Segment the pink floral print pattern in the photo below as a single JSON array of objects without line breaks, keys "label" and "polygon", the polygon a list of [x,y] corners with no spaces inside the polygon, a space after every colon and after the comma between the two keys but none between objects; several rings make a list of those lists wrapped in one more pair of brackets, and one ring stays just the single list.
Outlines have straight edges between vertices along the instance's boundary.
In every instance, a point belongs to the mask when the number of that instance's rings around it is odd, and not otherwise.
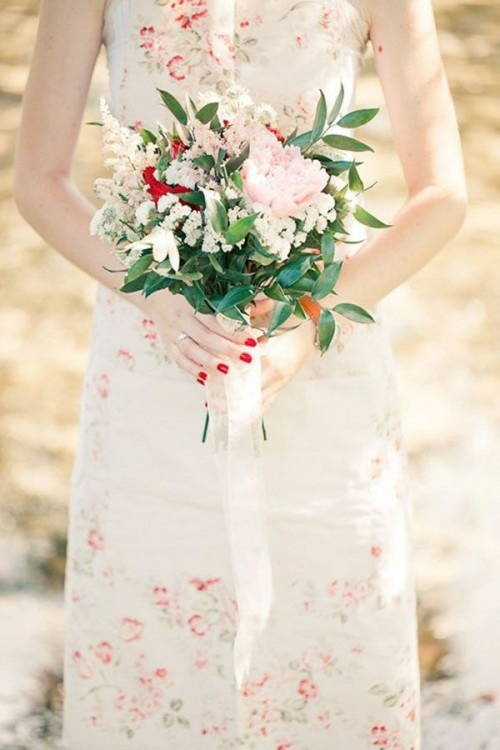
[{"label": "pink floral print pattern", "polygon": [[[201,441],[205,399],[196,383],[174,363],[153,321],[123,299],[99,286],[96,301],[88,367],[81,406],[80,440],[72,477],[66,597],[64,744],[72,750],[340,750],[420,750],[418,653],[409,528],[411,506],[393,360],[383,320],[370,327],[345,328],[330,353],[307,364],[277,398],[266,417],[268,436],[265,451],[270,536],[276,599],[268,629],[261,635],[249,675],[238,694],[234,686],[233,651],[238,615],[224,517],[211,445]],[[269,101],[278,112],[282,133],[310,122],[320,87],[332,101],[342,80],[349,105],[369,33],[362,0],[108,0],[104,30],[113,106],[124,123],[150,126],[165,116],[155,87],[169,89],[182,100],[186,93],[223,88],[234,81],[248,88],[256,100]],[[314,450],[300,438],[314,434]]]}]

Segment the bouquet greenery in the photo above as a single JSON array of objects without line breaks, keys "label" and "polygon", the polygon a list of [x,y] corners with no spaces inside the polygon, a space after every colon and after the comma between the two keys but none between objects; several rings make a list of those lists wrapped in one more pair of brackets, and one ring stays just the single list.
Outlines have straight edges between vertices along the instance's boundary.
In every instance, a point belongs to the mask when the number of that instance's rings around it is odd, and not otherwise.
[{"label": "bouquet greenery", "polygon": [[113,177],[95,180],[95,190],[104,203],[93,218],[90,232],[112,243],[116,256],[124,263],[122,292],[141,292],[146,296],[164,288],[184,296],[196,311],[222,315],[241,324],[249,324],[251,307],[256,299],[269,298],[276,301],[264,334],[271,337],[289,318],[314,320],[321,354],[328,350],[336,330],[335,313],[361,324],[374,321],[368,310],[343,301],[329,307],[320,303],[334,292],[344,262],[335,257],[335,243],[351,243],[346,225],[348,217],[376,229],[388,226],[369,213],[359,200],[366,189],[358,170],[360,164],[352,154],[374,149],[346,133],[372,120],[378,109],[362,109],[343,114],[344,91],[341,85],[336,101],[330,108],[321,90],[311,130],[299,133],[295,130],[286,136],[278,129],[276,112],[267,104],[255,104],[244,89],[233,85],[222,95],[210,93],[198,96],[196,102],[188,95],[183,106],[169,91],[158,91],[173,120],[171,127],[157,123],[157,133],[142,127],[121,126],[102,100],[103,149]]}]

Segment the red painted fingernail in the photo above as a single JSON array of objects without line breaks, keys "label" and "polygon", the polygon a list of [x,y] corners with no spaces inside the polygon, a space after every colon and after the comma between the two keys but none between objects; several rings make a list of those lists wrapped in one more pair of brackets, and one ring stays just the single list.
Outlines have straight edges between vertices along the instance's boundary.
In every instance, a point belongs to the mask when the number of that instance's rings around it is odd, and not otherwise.
[{"label": "red painted fingernail", "polygon": [[251,363],[252,361],[252,356],[248,353],[247,352],[243,352],[240,356],[240,360],[241,360],[247,363]]},{"label": "red painted fingernail", "polygon": [[197,378],[197,382],[202,385],[205,385],[206,384],[204,380],[200,378]]},{"label": "red painted fingernail", "polygon": [[198,378],[204,379],[205,380],[208,376],[206,372],[202,371],[201,370],[198,374]]},{"label": "red painted fingernail", "polygon": [[225,374],[228,372],[229,368],[226,364],[222,363],[221,363],[217,365],[217,370]]},{"label": "red painted fingernail", "polygon": [[246,346],[253,347],[257,346],[257,342],[255,339],[251,338],[247,338],[244,343]]}]

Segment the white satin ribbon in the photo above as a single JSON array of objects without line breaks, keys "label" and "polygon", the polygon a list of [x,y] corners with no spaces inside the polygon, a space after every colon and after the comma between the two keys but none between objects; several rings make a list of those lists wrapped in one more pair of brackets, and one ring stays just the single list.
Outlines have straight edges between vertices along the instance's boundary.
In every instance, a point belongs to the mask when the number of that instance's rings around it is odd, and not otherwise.
[{"label": "white satin ribbon", "polygon": [[271,565],[266,524],[266,508],[262,458],[262,443],[261,365],[259,346],[252,350],[252,362],[248,364],[243,362],[231,363],[229,373],[212,376],[207,380],[207,399],[210,417],[210,433],[216,457],[226,521],[238,609],[238,624],[234,648],[234,667],[237,686],[239,690],[250,669],[254,644],[268,621],[274,598]]}]

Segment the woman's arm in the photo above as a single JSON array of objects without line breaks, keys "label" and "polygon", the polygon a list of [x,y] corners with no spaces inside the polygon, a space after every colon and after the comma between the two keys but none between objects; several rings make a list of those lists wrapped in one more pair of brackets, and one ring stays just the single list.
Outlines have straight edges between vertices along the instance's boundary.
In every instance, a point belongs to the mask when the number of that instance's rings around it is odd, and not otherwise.
[{"label": "woman's arm", "polygon": [[370,307],[422,268],[457,232],[465,219],[467,195],[460,141],[455,112],[440,53],[431,0],[364,0],[371,19],[370,36],[374,51],[376,68],[382,86],[393,133],[394,143],[401,162],[409,195],[389,229],[377,230],[359,251],[345,263],[336,289],[343,300]]},{"label": "woman's arm", "polygon": [[[120,263],[112,258],[109,245],[89,233],[89,224],[95,208],[73,184],[70,174],[74,152],[93,71],[100,47],[105,0],[42,0],[38,34],[23,102],[23,112],[16,156],[14,193],[17,205],[22,215],[48,243],[70,261],[102,284],[116,292],[154,319],[164,339],[172,348],[172,354],[177,364],[197,378],[201,366],[208,371],[214,371],[221,362],[240,357],[248,333],[229,334],[219,326],[214,316],[196,315],[184,298],[172,295],[167,291],[159,292],[146,299],[138,293],[126,295],[117,291],[122,281],[122,274],[110,274],[103,266],[120,268]],[[179,343],[176,338],[181,330],[191,337]]]},{"label": "woman's arm", "polygon": [[17,205],[22,215],[47,242],[74,264],[110,288],[118,285],[122,275],[108,273],[102,268],[112,261],[109,246],[89,234],[89,222],[96,208],[76,188],[71,180],[70,172],[91,78],[101,43],[104,0],[41,0],[39,28],[24,96],[22,118],[16,155],[14,193]]},{"label": "woman's arm", "polygon": [[[424,266],[456,233],[464,221],[467,199],[461,148],[455,113],[439,50],[431,0],[364,0],[366,9],[371,18],[370,33],[376,64],[393,130],[394,143],[402,165],[409,195],[390,228],[376,231],[357,253],[345,262],[336,287],[337,295],[330,295],[320,303],[328,308],[342,300],[370,308]],[[314,345],[315,327],[309,322],[280,336],[263,360],[263,404],[266,409],[280,390],[310,358],[317,355]],[[339,316],[337,323],[348,328],[353,326]]]}]

